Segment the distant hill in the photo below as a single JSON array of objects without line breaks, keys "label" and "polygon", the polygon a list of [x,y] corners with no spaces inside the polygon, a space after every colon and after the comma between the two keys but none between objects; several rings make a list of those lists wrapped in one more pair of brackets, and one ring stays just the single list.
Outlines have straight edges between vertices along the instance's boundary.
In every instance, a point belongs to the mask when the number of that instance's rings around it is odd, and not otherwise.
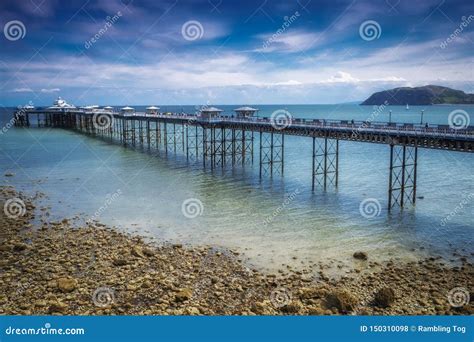
[{"label": "distant hill", "polygon": [[444,104],[474,104],[474,94],[468,94],[463,91],[441,86],[433,85],[426,85],[428,86],[416,87],[401,87],[374,93],[360,105],[381,105],[385,103],[385,101],[390,105],[421,105]]}]

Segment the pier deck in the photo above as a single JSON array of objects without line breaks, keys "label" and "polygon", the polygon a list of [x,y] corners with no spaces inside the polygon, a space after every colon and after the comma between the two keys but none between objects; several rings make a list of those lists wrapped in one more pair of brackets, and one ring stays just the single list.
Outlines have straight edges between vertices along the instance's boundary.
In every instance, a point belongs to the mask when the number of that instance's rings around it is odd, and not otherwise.
[{"label": "pier deck", "polygon": [[84,133],[109,139],[127,146],[154,149],[163,148],[166,152],[175,153],[182,152],[189,159],[202,160],[204,167],[223,167],[227,165],[249,164],[254,162],[254,142],[258,139],[260,176],[277,173],[284,174],[284,150],[285,134],[312,138],[312,191],[319,187],[338,186],[338,174],[339,140],[384,144],[388,145],[390,149],[388,200],[389,210],[396,206],[402,208],[408,203],[414,204],[416,199],[417,164],[418,148],[438,149],[456,152],[474,152],[474,130],[472,126],[460,128],[444,125],[395,123],[343,120],[287,118],[283,123],[272,118],[258,117],[243,118],[224,116],[208,118],[181,113],[153,114],[138,113],[127,115],[111,112],[70,109],[60,111],[47,109],[25,110],[20,109],[14,113],[15,126],[26,127],[55,127],[76,130]]}]

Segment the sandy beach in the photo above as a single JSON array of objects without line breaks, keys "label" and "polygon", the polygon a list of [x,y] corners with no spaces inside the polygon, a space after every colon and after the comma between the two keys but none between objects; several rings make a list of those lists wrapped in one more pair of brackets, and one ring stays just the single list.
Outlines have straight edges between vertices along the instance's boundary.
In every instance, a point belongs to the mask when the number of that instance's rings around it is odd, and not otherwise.
[{"label": "sandy beach", "polygon": [[0,191],[2,209],[9,199],[19,199],[25,204],[19,211],[1,212],[0,283],[0,314],[27,315],[55,314],[60,315],[322,315],[345,314],[372,315],[434,315],[473,314],[472,300],[469,304],[462,303],[464,290],[473,288],[474,268],[465,256],[458,256],[460,266],[448,266],[439,257],[408,263],[390,261],[383,265],[370,261],[370,256],[363,252],[354,254],[354,261],[359,266],[346,276],[337,280],[331,279],[321,271],[315,275],[308,270],[298,271],[285,270],[274,274],[265,274],[246,266],[238,252],[205,246],[193,247],[176,244],[161,244],[146,242],[140,237],[122,233],[98,223],[78,228],[72,226],[68,218],[58,222],[35,221],[35,211],[48,209],[37,207],[42,194],[30,197],[16,191],[13,187],[3,186]]}]

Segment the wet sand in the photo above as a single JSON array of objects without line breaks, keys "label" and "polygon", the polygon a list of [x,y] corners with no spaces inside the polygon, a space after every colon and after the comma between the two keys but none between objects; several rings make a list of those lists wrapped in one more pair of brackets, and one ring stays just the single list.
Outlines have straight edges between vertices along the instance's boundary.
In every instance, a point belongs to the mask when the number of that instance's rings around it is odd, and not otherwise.
[{"label": "wet sand", "polygon": [[[438,257],[407,263],[393,260],[383,264],[374,263],[364,252],[354,255],[358,267],[340,279],[330,279],[324,272],[324,267],[317,273],[310,269],[300,271],[282,270],[273,275],[247,267],[238,252],[210,246],[193,247],[174,244],[145,242],[141,237],[123,233],[96,222],[77,229],[66,217],[60,223],[34,219],[36,213],[47,208],[36,208],[41,195],[30,197],[18,192],[12,187],[2,186],[0,190],[0,203],[3,209],[9,200],[10,210],[1,210],[0,219],[0,314],[29,315],[57,314],[63,315],[310,315],[352,314],[365,315],[430,315],[473,314],[472,294],[474,274],[473,266],[466,256],[458,256],[458,266],[452,266]],[[19,206],[14,207],[10,201],[15,198]]]}]

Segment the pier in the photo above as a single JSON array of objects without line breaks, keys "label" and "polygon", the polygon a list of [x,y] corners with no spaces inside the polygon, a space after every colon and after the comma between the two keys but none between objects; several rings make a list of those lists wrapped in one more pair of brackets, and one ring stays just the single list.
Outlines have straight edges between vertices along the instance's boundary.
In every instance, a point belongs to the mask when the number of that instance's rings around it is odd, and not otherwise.
[{"label": "pier", "polygon": [[58,109],[20,109],[14,113],[14,124],[18,127],[45,127],[69,129],[118,143],[128,147],[162,151],[166,153],[181,154],[191,161],[201,161],[204,168],[234,167],[250,164],[258,161],[260,177],[283,174],[285,161],[285,135],[306,137],[312,140],[312,155],[307,156],[312,159],[312,191],[338,186],[340,140],[362,143],[385,144],[390,149],[388,193],[388,209],[405,207],[416,202],[418,149],[436,149],[456,152],[473,153],[474,130],[471,126],[459,129],[444,125],[430,125],[340,120],[288,118],[283,123],[273,118],[257,117],[243,113],[234,117],[222,116],[216,107],[199,115],[179,113],[160,113],[155,110],[150,113],[136,113],[126,110],[119,113],[107,110],[78,109],[74,107]]}]

